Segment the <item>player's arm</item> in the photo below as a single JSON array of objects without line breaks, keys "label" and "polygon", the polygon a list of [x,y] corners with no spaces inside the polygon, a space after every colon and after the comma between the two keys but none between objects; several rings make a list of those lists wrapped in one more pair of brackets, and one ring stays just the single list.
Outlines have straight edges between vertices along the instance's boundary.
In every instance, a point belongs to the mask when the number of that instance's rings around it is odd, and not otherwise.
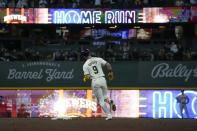
[{"label": "player's arm", "polygon": [[109,80],[113,80],[114,76],[112,69],[112,68],[111,64],[107,62],[106,65],[108,72],[108,78]]},{"label": "player's arm", "polygon": [[189,102],[189,97],[187,95],[186,100],[186,104],[190,103]]},{"label": "player's arm", "polygon": [[83,79],[84,82],[88,81],[90,78],[89,72],[87,68],[84,66],[83,65],[83,70],[84,74]]},{"label": "player's arm", "polygon": [[106,67],[108,71],[108,78],[109,80],[113,80],[114,77],[111,64],[106,61],[105,60],[101,58],[102,59],[100,59],[102,66],[106,66]]},{"label": "player's arm", "polygon": [[179,96],[177,96],[176,99],[177,103],[180,103],[179,98]]}]

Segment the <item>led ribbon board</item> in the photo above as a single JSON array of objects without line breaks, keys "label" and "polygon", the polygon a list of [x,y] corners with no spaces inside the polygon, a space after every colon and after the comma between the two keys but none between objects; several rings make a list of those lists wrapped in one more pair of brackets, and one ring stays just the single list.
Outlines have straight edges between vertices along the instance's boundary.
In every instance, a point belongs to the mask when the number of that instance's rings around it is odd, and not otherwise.
[{"label": "led ribbon board", "polygon": [[105,11],[99,10],[91,10],[73,9],[50,9],[49,11],[50,17],[51,15],[50,23],[59,24],[111,24],[120,23],[125,24],[132,23],[136,23],[136,11],[132,10],[109,10]]},{"label": "led ribbon board", "polygon": [[[100,117],[104,114],[101,108],[97,103],[97,101],[92,91],[90,90],[14,90],[0,90],[0,96],[4,96],[7,100],[3,102],[10,106],[8,106],[11,111],[12,109],[12,114],[16,113],[19,108],[23,105],[25,105],[26,111],[32,115],[29,117],[43,117],[60,116],[68,115],[66,116],[85,117]],[[139,118],[143,117],[148,118],[181,118],[180,112],[179,103],[177,103],[176,97],[182,93],[178,90],[109,90],[108,94],[114,101],[117,107],[116,111],[111,113],[115,117],[120,117]],[[185,90],[185,94],[189,97],[189,102],[187,106],[189,118],[197,118],[197,90]],[[14,105],[13,100],[16,99],[16,105]],[[184,118],[186,115],[184,112]]]},{"label": "led ribbon board", "polygon": [[[180,109],[179,105],[177,102],[176,97],[181,94],[180,91],[172,90],[167,90],[163,91],[159,90],[149,90],[145,91],[140,91],[140,98],[139,104],[142,105],[144,105],[144,107],[139,106],[140,108],[140,112],[144,112],[144,114],[139,117],[161,118],[181,118]],[[197,91],[187,90],[186,89],[185,93],[189,98],[189,102],[187,105],[188,112],[189,116],[189,118],[197,118],[197,105],[196,107],[197,101]],[[187,118],[185,113],[184,112],[184,117],[186,117]],[[143,97],[143,100],[140,100],[142,99]]]},{"label": "led ribbon board", "polygon": [[21,24],[124,24],[147,23],[177,23],[177,22],[181,23],[188,22],[197,22],[197,8],[196,6],[192,6],[190,7],[160,7],[129,9],[111,9],[107,8],[101,9],[103,8],[95,9],[78,9],[56,8],[1,8],[0,11],[0,23]]}]

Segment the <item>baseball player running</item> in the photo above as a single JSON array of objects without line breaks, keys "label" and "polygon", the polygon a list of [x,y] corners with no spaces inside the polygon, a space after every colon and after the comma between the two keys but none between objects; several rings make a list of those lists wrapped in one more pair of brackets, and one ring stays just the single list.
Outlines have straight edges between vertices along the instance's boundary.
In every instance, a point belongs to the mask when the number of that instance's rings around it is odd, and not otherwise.
[{"label": "baseball player running", "polygon": [[[86,61],[83,66],[84,77],[83,80],[85,82],[90,79],[92,80],[91,85],[91,87],[95,96],[96,96],[98,102],[102,108],[106,115],[106,120],[110,120],[112,119],[112,115],[110,109],[114,111],[116,110],[116,107],[112,99],[111,101],[110,99],[107,95],[108,88],[107,87],[107,83],[105,77],[105,73],[104,75],[102,67],[105,66],[106,66],[108,71],[108,78],[109,80],[113,80],[113,76],[112,67],[108,62],[101,58],[97,57],[92,57],[88,49],[86,49],[80,54],[83,55],[85,57]],[[110,106],[110,108],[109,110],[106,104],[107,102]]]}]

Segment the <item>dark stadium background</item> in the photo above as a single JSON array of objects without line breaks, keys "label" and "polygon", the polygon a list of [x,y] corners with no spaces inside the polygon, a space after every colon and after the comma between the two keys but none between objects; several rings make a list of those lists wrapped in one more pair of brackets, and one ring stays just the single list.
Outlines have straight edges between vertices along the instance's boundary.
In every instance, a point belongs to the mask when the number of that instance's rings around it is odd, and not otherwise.
[{"label": "dark stadium background", "polygon": [[[97,130],[110,130],[161,131],[172,130],[189,131],[197,130],[196,122],[197,114],[195,110],[197,106],[196,100],[197,88],[196,80],[197,74],[196,62],[197,58],[197,0],[0,0],[0,124],[1,131],[44,130],[84,130],[88,131]],[[80,53],[86,48],[90,49],[92,56],[98,56],[103,58],[113,65],[115,78],[112,82],[108,81],[109,91],[109,95],[116,101],[118,109],[112,121],[105,121],[103,118],[101,107],[96,105],[98,111],[94,111],[89,107],[69,107],[66,113],[75,117],[70,120],[61,120],[54,121],[49,118],[53,117],[49,110],[57,98],[62,95],[66,98],[72,98],[71,101],[79,98],[83,102],[91,102],[95,104],[96,100],[90,89],[90,83],[82,83],[83,76],[82,67],[84,60]],[[52,8],[55,10],[59,9],[82,10],[97,10],[101,11],[120,10],[135,10],[139,14],[143,8],[152,8],[152,10],[160,8],[168,12],[170,22],[164,22],[160,21],[145,23],[139,23],[136,17],[136,23],[121,23],[105,24],[103,20],[101,24],[78,24],[72,23],[66,24],[38,23],[37,19],[47,20],[41,17],[35,18],[37,12],[41,13]],[[184,90],[190,99],[189,110],[191,118],[181,119],[175,98],[180,92],[180,90]],[[16,15],[22,15],[12,21],[5,20],[5,16]],[[49,79],[49,74],[45,72],[51,70],[54,75],[52,79]],[[18,19],[27,16],[27,23]],[[29,72],[30,76],[20,75],[25,72]],[[158,11],[152,11],[151,17]],[[67,74],[63,76],[57,73]],[[165,20],[161,16],[161,20]],[[15,75],[11,74],[15,71]]]}]

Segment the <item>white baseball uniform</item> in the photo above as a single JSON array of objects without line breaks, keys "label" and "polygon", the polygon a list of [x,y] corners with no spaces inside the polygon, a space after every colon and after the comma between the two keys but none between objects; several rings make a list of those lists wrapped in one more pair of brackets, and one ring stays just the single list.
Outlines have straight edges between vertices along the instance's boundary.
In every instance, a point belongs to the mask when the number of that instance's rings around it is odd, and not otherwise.
[{"label": "white baseball uniform", "polygon": [[110,112],[107,108],[106,110],[106,106],[104,101],[107,97],[107,83],[105,78],[105,74],[103,72],[102,66],[105,66],[107,62],[103,59],[98,57],[92,57],[88,59],[87,60],[84,64],[83,67],[84,75],[90,75],[90,77],[92,80],[91,87],[99,103],[103,109],[105,113],[109,114]]}]

